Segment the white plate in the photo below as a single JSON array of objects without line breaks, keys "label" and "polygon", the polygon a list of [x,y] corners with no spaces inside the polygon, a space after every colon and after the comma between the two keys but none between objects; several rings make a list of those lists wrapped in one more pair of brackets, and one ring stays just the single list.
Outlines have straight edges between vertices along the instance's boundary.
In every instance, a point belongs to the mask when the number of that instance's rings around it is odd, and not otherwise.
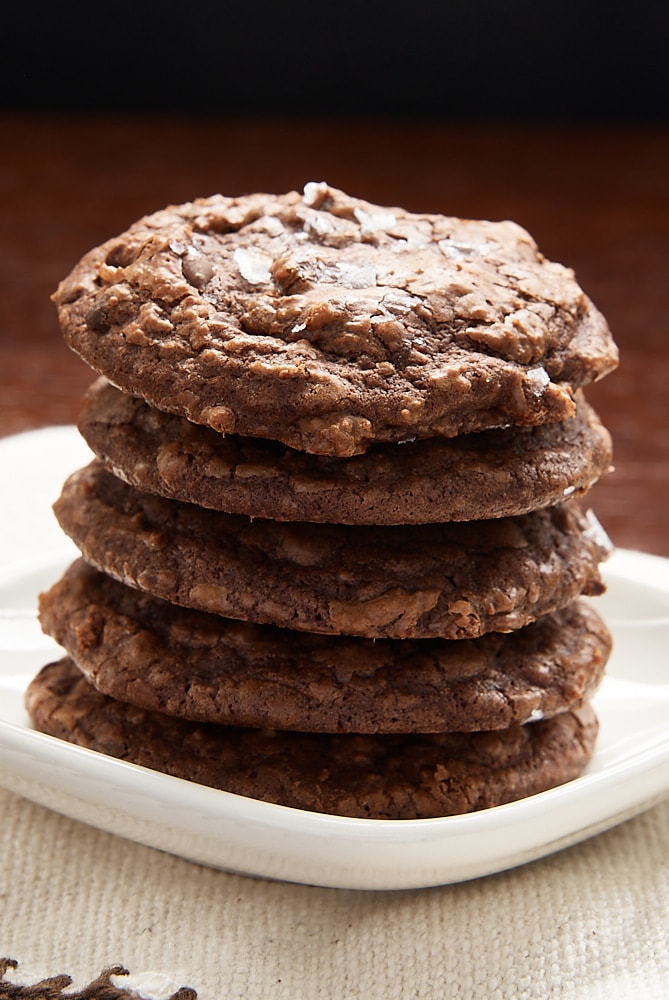
[{"label": "white plate", "polygon": [[[0,784],[72,818],[130,839],[208,865],[247,874],[316,885],[362,889],[400,889],[452,883],[500,871],[546,855],[602,831],[638,813],[669,793],[669,560],[620,550],[604,569],[609,591],[596,601],[614,633],[615,651],[595,703],[601,725],[596,753],[586,773],[575,781],[515,803],[463,816],[419,821],[382,821],[349,819],[280,807],[193,784],[70,745],[30,730],[23,706],[24,687],[41,666],[60,652],[39,630],[34,611],[38,591],[54,582],[75,552],[49,518],[35,518],[35,511],[50,506],[66,473],[86,460],[86,453],[72,428],[30,434],[0,442],[0,458],[13,486],[11,498],[0,498],[1,552],[14,557],[0,574]],[[46,487],[35,496],[35,468]],[[17,537],[28,554],[16,559]]]}]

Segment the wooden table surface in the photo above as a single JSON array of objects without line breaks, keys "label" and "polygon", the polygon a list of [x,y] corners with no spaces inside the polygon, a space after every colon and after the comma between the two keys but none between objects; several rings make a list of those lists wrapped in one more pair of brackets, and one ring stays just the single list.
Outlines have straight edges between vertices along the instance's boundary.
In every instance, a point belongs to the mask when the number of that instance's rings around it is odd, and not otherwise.
[{"label": "wooden table surface", "polygon": [[511,218],[528,228],[548,257],[573,267],[584,289],[607,316],[621,351],[620,369],[590,389],[587,395],[611,431],[615,446],[615,471],[593,489],[590,502],[617,546],[669,555],[669,130],[654,127],[451,125],[447,123],[374,121],[228,120],[205,118],[4,117],[0,118],[3,151],[0,160],[0,435],[75,421],[81,394],[93,375],[62,343],[50,294],[86,249],[121,231],[136,218],[167,204],[217,192],[232,195],[254,190],[285,191],[321,179],[371,201],[417,210],[491,219]]}]

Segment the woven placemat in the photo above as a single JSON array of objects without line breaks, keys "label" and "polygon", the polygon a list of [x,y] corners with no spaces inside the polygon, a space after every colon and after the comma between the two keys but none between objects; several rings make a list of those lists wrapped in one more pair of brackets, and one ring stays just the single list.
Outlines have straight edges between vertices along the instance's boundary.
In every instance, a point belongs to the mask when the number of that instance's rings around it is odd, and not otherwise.
[{"label": "woven placemat", "polygon": [[[490,877],[434,889],[385,892],[334,890],[253,879],[210,869],[84,826],[0,789],[0,953],[18,960],[20,970],[36,970],[42,978],[67,972],[80,990],[104,969],[121,965],[133,971],[133,976],[112,982],[121,988],[151,969],[173,984],[172,994],[183,984],[196,992],[198,1000],[448,1000],[545,1000],[667,1000],[669,990],[669,801],[606,833],[537,862]],[[152,991],[157,1000],[168,1000],[170,993]]]}]

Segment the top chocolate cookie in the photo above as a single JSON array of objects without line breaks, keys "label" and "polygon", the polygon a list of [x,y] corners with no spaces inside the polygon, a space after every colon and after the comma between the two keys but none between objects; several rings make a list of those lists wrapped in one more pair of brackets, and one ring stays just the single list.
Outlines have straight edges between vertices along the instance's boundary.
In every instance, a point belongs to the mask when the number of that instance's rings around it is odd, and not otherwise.
[{"label": "top chocolate cookie", "polygon": [[373,442],[448,436],[504,425],[529,426],[566,419],[574,413],[573,391],[615,368],[617,352],[606,323],[567,268],[544,259],[530,236],[516,223],[473,221],[382,208],[353,198],[322,183],[309,183],[301,194],[212,197],[169,208],[141,219],[122,235],[87,253],[53,296],[66,342],[93,368],[119,387],[157,407],[219,431],[279,440],[298,450],[342,457],[363,453]]}]

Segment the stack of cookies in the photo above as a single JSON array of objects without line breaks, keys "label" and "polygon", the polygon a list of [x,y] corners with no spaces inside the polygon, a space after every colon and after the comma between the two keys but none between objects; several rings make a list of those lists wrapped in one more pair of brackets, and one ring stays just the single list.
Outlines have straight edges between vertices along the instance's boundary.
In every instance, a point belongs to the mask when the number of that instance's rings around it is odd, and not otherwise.
[{"label": "stack of cookies", "polygon": [[40,601],[41,625],[68,653],[34,678],[26,697],[35,728],[63,739],[190,780],[284,805],[348,816],[399,819],[445,816],[495,806],[554,786],[581,774],[593,753],[598,723],[589,701],[601,680],[612,640],[587,596],[602,593],[599,566],[610,550],[606,536],[579,500],[610,466],[612,445],[581,389],[614,369],[618,357],[606,323],[567,269],[543,258],[530,236],[517,225],[418,215],[371,205],[320,183],[309,183],[302,194],[213,197],[157,212],[85,256],[54,295],[65,340],[99,376],[84,399],[79,428],[97,458],[67,481],[54,510],[82,556]]}]

